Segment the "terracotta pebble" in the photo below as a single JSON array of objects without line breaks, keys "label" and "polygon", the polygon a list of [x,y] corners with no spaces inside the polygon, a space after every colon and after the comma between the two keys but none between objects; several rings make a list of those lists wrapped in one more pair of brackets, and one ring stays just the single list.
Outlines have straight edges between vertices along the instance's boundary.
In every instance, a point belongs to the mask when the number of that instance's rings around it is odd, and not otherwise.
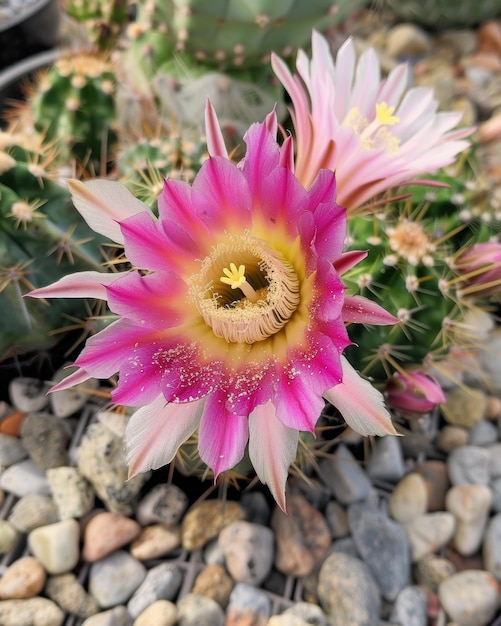
[{"label": "terracotta pebble", "polygon": [[85,561],[92,562],[98,561],[118,549],[128,544],[136,538],[141,531],[140,525],[134,520],[118,513],[108,512],[101,512],[92,517],[85,528],[84,535],[84,544],[82,552],[82,557]]},{"label": "terracotta pebble", "polygon": [[0,600],[13,599],[23,599],[37,596],[42,590],[45,584],[46,578],[46,573],[39,561],[35,557],[27,556],[14,561],[8,568],[0,580]]}]

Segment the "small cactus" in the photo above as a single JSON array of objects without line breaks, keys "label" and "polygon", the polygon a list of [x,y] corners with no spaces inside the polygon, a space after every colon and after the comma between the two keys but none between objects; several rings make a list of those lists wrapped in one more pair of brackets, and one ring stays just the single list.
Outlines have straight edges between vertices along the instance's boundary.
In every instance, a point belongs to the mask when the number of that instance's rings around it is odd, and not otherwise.
[{"label": "small cactus", "polygon": [[66,13],[77,22],[83,25],[88,36],[91,44],[100,50],[111,49],[116,43],[129,17],[127,4],[127,0],[63,0],[63,7]]},{"label": "small cactus", "polygon": [[56,145],[62,162],[74,157],[90,172],[97,171],[110,157],[111,148],[115,141],[115,133],[112,127],[115,119],[115,79],[113,66],[103,58],[86,53],[62,55],[52,67],[40,75],[28,98],[28,104],[36,129],[45,136],[45,141]]},{"label": "small cactus", "polygon": [[430,27],[441,29],[455,27],[462,27],[481,23],[486,20],[501,16],[501,5],[498,0],[482,0],[482,2],[476,2],[469,0],[386,0],[387,5],[400,17],[406,20],[423,24]]},{"label": "small cactus", "polygon": [[101,270],[102,253],[99,240],[74,210],[67,190],[50,177],[46,168],[54,157],[51,151],[43,148],[41,139],[36,153],[23,147],[15,133],[1,133],[3,153],[12,160],[0,172],[0,306],[2,313],[2,328],[0,332],[0,360],[23,352],[50,348],[57,342],[55,331],[70,323],[71,316],[81,319],[89,315],[88,305],[82,300],[41,301],[22,297],[29,291],[46,283],[49,278],[57,279],[75,270]]}]

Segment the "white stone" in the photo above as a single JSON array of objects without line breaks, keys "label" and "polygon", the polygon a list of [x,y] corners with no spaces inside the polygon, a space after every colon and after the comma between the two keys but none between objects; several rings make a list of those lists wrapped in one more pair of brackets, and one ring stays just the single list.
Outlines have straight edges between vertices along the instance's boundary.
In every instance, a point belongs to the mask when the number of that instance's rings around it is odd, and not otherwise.
[{"label": "white stone", "polygon": [[13,494],[20,498],[28,494],[35,493],[46,495],[50,495],[50,487],[44,472],[37,467],[30,459],[26,459],[10,466],[4,470],[0,477],[0,488]]},{"label": "white stone", "polygon": [[39,411],[46,407],[49,401],[47,395],[51,385],[44,381],[35,378],[23,377],[18,377],[11,380],[9,387],[9,393],[10,399],[15,408],[26,413],[35,412]]},{"label": "white stone", "polygon": [[28,538],[28,545],[32,553],[42,564],[47,571],[52,574],[61,574],[71,571],[77,564],[79,560],[79,549],[80,527],[77,521],[73,519],[69,519],[37,528],[29,533]]},{"label": "white stone", "polygon": [[454,537],[454,543],[457,550],[462,556],[470,556],[477,552],[481,544],[484,531],[492,502],[492,491],[486,485],[457,485],[448,490],[446,497],[446,509],[454,515],[457,521]]}]

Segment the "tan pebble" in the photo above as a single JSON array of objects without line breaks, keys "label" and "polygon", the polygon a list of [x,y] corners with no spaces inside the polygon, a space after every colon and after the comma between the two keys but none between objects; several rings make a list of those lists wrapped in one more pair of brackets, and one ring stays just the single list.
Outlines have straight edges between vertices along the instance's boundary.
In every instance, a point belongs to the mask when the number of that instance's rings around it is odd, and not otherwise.
[{"label": "tan pebble", "polygon": [[96,515],[89,521],[85,529],[84,538],[84,546],[82,552],[82,558],[89,562],[95,562],[110,554],[116,550],[128,544],[136,538],[141,531],[140,525],[134,520],[118,513],[110,512],[104,512]]},{"label": "tan pebble", "polygon": [[447,512],[436,512],[422,515],[405,524],[404,528],[410,544],[412,560],[414,562],[444,547],[452,539],[456,525],[456,521],[453,515]]},{"label": "tan pebble", "polygon": [[422,463],[415,467],[415,471],[421,475],[425,480],[428,492],[428,503],[427,510],[430,512],[444,510],[446,493],[450,485],[448,475],[446,462],[430,460]]},{"label": "tan pebble", "polygon": [[441,556],[429,554],[416,562],[416,573],[417,583],[426,587],[436,593],[439,584],[448,577],[455,573],[456,569],[451,561]]},{"label": "tan pebble", "polygon": [[282,614],[280,615],[276,615],[271,617],[266,624],[266,626],[308,626],[308,622],[304,621],[301,617],[294,615],[290,615]]},{"label": "tan pebble", "polygon": [[288,497],[286,515],[278,507],[274,510],[271,521],[271,527],[275,532],[276,547],[275,558],[275,566],[280,572],[297,576],[306,576],[310,574],[318,563],[326,556],[331,545],[331,534],[324,516],[316,509],[310,505],[302,495],[292,492]]},{"label": "tan pebble", "polygon": [[447,423],[469,429],[473,428],[477,423],[484,419],[487,405],[487,398],[485,393],[481,390],[465,387],[456,386],[446,393],[446,402],[442,409],[444,417]]},{"label": "tan pebble", "polygon": [[200,572],[196,578],[192,589],[193,593],[214,599],[223,609],[228,605],[229,597],[233,587],[233,582],[222,565],[214,564],[207,566]]},{"label": "tan pebble", "polygon": [[453,450],[468,443],[469,435],[468,430],[458,426],[446,425],[439,432],[436,439],[436,444],[438,449],[448,454]]},{"label": "tan pebble", "polygon": [[[487,399],[486,418],[490,420],[495,420],[501,417],[501,398],[494,396],[489,396]],[[499,133],[501,139],[501,112],[498,116],[499,120]]]},{"label": "tan pebble", "polygon": [[419,473],[413,472],[403,477],[396,486],[391,495],[388,502],[388,509],[390,514],[397,522],[406,523],[423,514],[427,511],[428,499],[428,491],[425,479]]},{"label": "tan pebble", "polygon": [[0,602],[0,624],[3,626],[21,626],[19,624],[35,626],[62,626],[65,616],[62,610],[51,600],[39,596],[26,599],[5,600]]},{"label": "tan pebble", "polygon": [[181,539],[183,548],[187,550],[194,550],[202,547],[209,541],[217,536],[222,528],[235,521],[241,520],[245,519],[245,512],[241,505],[234,501],[228,501],[224,503],[220,500],[207,500],[193,506],[185,515],[182,521],[181,532]]},{"label": "tan pebble", "polygon": [[411,55],[415,56],[424,55],[430,50],[431,42],[429,37],[425,31],[414,25],[409,23],[402,23],[389,30],[386,39],[386,47],[385,51],[388,56],[395,58]]},{"label": "tan pebble", "polygon": [[168,527],[161,524],[154,524],[143,529],[130,546],[130,553],[137,559],[142,561],[160,557],[165,555],[179,547],[181,544],[181,534],[180,527]]},{"label": "tan pebble", "polygon": [[176,626],[178,612],[176,606],[172,602],[165,600],[157,600],[148,606],[134,621],[133,626]]},{"label": "tan pebble", "polygon": [[483,24],[477,29],[478,45],[478,49],[482,51],[492,52],[501,55],[501,20],[496,21],[489,21]]},{"label": "tan pebble", "polygon": [[456,485],[448,491],[446,499],[446,509],[456,517],[457,523],[454,538],[455,549],[462,555],[467,556],[474,554],[480,548],[492,501],[492,491],[485,485]]},{"label": "tan pebble", "polygon": [[488,71],[493,73],[497,73],[501,71],[501,58],[498,54],[490,52],[477,52],[469,57],[465,62],[470,66],[474,66],[482,68]]},{"label": "tan pebble", "polygon": [[8,521],[0,519],[0,554],[4,554],[8,552],[13,549],[17,542],[19,538],[19,534],[15,527]]},{"label": "tan pebble", "polygon": [[44,569],[40,563],[35,557],[27,556],[19,559],[10,565],[0,580],[0,599],[4,600],[9,599],[17,599],[30,598],[36,596],[43,589],[46,579],[46,574]]}]

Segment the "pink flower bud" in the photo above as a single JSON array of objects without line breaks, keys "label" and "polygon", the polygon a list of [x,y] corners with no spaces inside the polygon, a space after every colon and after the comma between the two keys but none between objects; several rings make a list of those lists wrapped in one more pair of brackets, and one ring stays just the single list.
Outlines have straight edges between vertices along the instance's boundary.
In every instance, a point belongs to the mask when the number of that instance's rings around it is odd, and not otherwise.
[{"label": "pink flower bud", "polygon": [[420,370],[411,370],[404,373],[397,373],[387,382],[386,395],[388,404],[393,408],[404,413],[428,413],[439,404],[445,402],[445,396],[440,386],[432,377]]},{"label": "pink flower bud", "polygon": [[501,242],[485,242],[478,243],[467,249],[454,260],[453,268],[463,279],[463,286],[460,294],[464,297],[470,296],[483,297],[495,294],[501,292]]}]

